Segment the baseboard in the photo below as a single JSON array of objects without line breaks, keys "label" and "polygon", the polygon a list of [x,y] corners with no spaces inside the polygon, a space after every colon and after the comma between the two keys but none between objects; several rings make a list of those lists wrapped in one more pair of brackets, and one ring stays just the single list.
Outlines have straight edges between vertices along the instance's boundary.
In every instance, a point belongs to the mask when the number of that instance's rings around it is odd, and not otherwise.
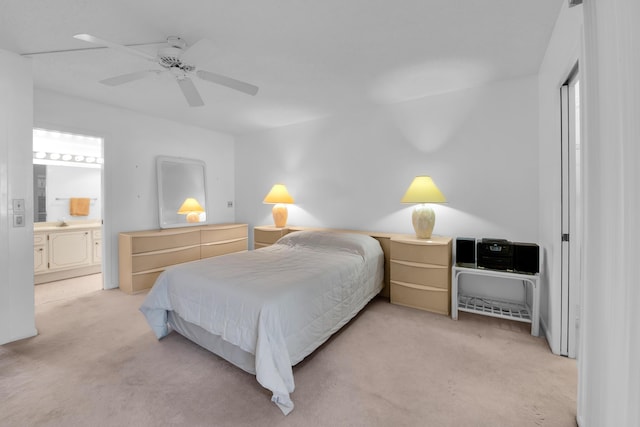
[{"label": "baseboard", "polygon": [[34,284],[40,284],[77,277],[93,274],[100,273],[102,269],[100,264],[90,266],[72,269],[38,274],[34,275]]},{"label": "baseboard", "polygon": [[20,334],[20,335],[9,338],[9,340],[4,342],[0,342],[0,345],[3,345],[12,342],[34,337],[34,336],[38,335],[38,333],[37,329],[33,328],[30,332]]},{"label": "baseboard", "polygon": [[545,319],[541,317],[540,320],[540,327],[542,331],[542,334],[545,338],[550,349],[553,354],[560,355],[559,350],[555,349],[552,343],[552,338],[549,330],[546,324]]}]

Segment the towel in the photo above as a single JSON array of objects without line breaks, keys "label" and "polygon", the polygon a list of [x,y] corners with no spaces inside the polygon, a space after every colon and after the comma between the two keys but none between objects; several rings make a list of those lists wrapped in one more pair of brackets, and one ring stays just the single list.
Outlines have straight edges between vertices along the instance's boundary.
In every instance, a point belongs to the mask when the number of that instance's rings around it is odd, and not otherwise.
[{"label": "towel", "polygon": [[70,215],[75,216],[89,216],[90,199],[88,198],[70,198]]}]

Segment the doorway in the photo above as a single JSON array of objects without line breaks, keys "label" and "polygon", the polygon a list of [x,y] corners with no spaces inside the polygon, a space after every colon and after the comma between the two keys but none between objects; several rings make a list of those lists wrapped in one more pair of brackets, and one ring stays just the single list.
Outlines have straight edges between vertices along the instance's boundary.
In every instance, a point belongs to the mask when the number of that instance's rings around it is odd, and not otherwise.
[{"label": "doorway", "polygon": [[560,89],[561,107],[561,125],[562,135],[561,142],[562,182],[561,192],[562,196],[561,211],[562,218],[561,287],[561,339],[560,354],[573,358],[577,357],[580,320],[579,318],[582,281],[581,273],[582,267],[582,172],[580,102],[580,75],[577,63]]},{"label": "doorway", "polygon": [[33,129],[34,213],[34,283],[38,285],[78,277],[99,276],[91,279],[88,286],[94,287],[97,279],[104,289],[102,275],[102,226],[103,210],[102,206],[103,182],[103,139],[99,137],[46,129]]}]

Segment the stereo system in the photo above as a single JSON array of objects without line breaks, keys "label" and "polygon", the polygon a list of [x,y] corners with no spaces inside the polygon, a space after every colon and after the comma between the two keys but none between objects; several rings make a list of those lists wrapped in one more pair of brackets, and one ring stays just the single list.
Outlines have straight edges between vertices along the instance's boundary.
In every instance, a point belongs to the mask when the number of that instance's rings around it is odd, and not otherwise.
[{"label": "stereo system", "polygon": [[489,239],[485,238],[477,240],[475,238],[463,237],[458,237],[456,240],[456,266],[507,271],[529,274],[539,274],[539,246],[533,243],[513,242],[503,239]]}]

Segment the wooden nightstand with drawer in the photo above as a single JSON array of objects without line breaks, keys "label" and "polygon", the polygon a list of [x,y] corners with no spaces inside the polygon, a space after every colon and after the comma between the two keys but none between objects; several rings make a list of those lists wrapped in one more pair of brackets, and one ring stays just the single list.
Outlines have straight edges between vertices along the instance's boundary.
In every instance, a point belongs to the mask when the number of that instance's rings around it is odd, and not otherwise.
[{"label": "wooden nightstand with drawer", "polygon": [[390,298],[391,303],[429,311],[445,315],[450,315],[451,287],[451,265],[452,239],[448,237],[433,236],[429,239],[419,239],[414,236],[408,235],[404,236],[396,236],[391,239]]},{"label": "wooden nightstand with drawer", "polygon": [[262,226],[255,226],[254,229],[254,249],[257,249],[269,246],[276,242],[279,238],[289,233],[289,227]]}]

